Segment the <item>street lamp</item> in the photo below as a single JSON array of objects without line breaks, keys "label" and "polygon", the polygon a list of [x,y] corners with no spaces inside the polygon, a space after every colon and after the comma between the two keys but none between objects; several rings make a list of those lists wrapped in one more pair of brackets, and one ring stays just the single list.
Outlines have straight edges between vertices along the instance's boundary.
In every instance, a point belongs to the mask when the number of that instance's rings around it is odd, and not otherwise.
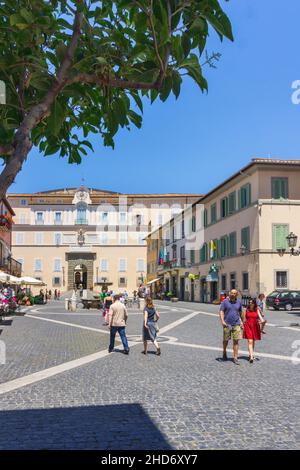
[{"label": "street lamp", "polygon": [[286,239],[288,243],[288,245],[290,249],[290,254],[294,256],[296,256],[300,255],[300,246],[298,250],[296,249],[295,249],[297,245],[298,236],[292,232],[290,232]]}]

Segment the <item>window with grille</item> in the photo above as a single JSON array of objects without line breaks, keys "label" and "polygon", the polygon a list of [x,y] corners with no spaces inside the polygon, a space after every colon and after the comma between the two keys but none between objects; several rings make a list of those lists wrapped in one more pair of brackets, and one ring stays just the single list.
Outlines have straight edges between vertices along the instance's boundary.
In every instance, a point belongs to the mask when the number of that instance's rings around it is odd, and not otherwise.
[{"label": "window with grille", "polygon": [[127,281],[126,277],[120,277],[119,280],[118,286],[121,287],[126,287],[127,285]]},{"label": "window with grille", "polygon": [[287,288],[288,286],[288,275],[287,271],[276,271],[276,284],[275,288]]},{"label": "window with grille", "polygon": [[59,277],[54,277],[53,280],[53,286],[60,286],[61,284],[61,278]]}]

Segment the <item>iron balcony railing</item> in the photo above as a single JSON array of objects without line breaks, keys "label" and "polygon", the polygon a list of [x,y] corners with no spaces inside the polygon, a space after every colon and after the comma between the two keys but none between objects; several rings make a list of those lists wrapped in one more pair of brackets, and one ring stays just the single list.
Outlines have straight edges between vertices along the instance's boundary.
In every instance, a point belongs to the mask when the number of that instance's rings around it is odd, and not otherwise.
[{"label": "iron balcony railing", "polygon": [[77,218],[75,221],[75,225],[86,225],[88,224],[88,220],[85,218]]}]

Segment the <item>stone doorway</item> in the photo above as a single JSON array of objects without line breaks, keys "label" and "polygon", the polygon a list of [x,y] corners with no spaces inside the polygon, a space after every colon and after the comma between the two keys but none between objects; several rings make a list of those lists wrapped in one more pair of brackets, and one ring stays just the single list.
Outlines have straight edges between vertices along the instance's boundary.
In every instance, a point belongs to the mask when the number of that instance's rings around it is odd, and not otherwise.
[{"label": "stone doorway", "polygon": [[76,289],[80,289],[82,285],[82,289],[87,289],[87,267],[83,264],[76,266],[74,272],[74,282]]},{"label": "stone doorway", "polygon": [[83,289],[93,290],[94,284],[93,274],[95,254],[93,253],[66,253],[66,259],[68,262],[68,290],[79,289],[81,284]]}]

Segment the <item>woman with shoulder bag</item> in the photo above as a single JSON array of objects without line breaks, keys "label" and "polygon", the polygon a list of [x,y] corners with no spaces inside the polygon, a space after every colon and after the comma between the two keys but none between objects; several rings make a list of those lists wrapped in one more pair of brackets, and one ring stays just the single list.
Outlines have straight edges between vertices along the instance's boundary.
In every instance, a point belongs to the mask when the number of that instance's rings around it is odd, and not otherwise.
[{"label": "woman with shoulder bag", "polygon": [[145,301],[146,305],[144,309],[143,335],[144,351],[141,352],[145,355],[147,354],[147,342],[149,339],[153,343],[156,348],[156,355],[161,355],[161,350],[158,344],[156,337],[159,330],[157,321],[161,317],[157,311],[154,306],[151,298],[147,297]]}]

